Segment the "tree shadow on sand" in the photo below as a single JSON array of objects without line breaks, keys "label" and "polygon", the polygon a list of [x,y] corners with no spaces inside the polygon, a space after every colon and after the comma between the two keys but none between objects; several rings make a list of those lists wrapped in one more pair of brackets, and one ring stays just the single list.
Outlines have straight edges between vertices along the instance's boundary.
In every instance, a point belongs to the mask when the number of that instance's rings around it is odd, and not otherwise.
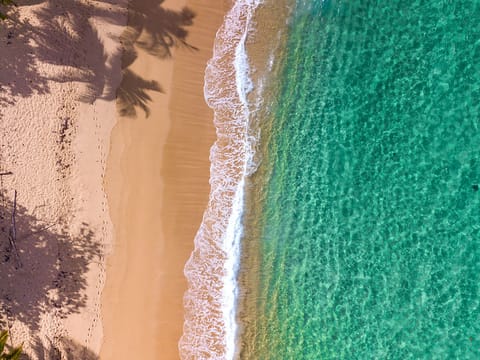
[{"label": "tree shadow on sand", "polygon": [[112,10],[106,10],[99,6],[95,6],[72,0],[51,1],[45,3],[43,7],[35,13],[40,25],[31,28],[38,51],[37,55],[38,61],[60,67],[59,71],[53,76],[47,79],[62,83],[73,82],[83,83],[84,87],[83,91],[80,95],[80,100],[84,102],[93,103],[96,99],[111,100],[115,99],[115,91],[119,84],[115,82],[115,63],[121,61],[118,52],[108,57],[103,42],[93,24],[92,16],[108,24],[121,25],[121,12]]},{"label": "tree shadow on sand", "polygon": [[[128,25],[121,37],[122,49],[108,55],[103,42],[95,28],[94,22],[99,21],[120,26],[124,17],[122,11],[110,5],[107,0],[88,3],[71,0],[19,0],[18,7],[35,5],[32,19],[20,16],[22,12],[14,9],[9,14],[10,19],[0,25],[0,49],[2,56],[0,71],[0,107],[14,105],[14,98],[49,93],[52,81],[61,83],[76,82],[83,85],[83,90],[79,96],[80,101],[92,103],[97,99],[112,100],[117,96],[121,115],[135,116],[137,109],[141,109],[148,116],[148,104],[151,100],[149,92],[162,92],[162,88],[157,82],[142,78],[128,67],[138,58],[136,48],[145,50],[151,55],[161,58],[171,58],[173,47],[182,47],[192,50],[197,49],[187,43],[187,27],[192,25],[195,14],[186,7],[178,11],[166,9],[162,6],[163,0],[131,1],[128,12]],[[46,75],[38,64],[49,64],[49,71]],[[120,67],[120,60],[123,78],[120,84],[116,73]]]},{"label": "tree shadow on sand", "polygon": [[[27,1],[19,2],[19,7],[36,5],[39,9],[33,11],[34,19],[22,17],[17,9],[9,13],[9,19],[0,26],[0,35],[2,51],[2,66],[0,70],[0,90],[3,95],[0,99],[0,104],[11,103],[14,96],[28,97],[34,94],[50,93],[49,81],[62,82],[80,82],[86,86],[81,100],[91,102],[97,98],[114,99],[117,84],[110,84],[113,78],[112,70],[115,62],[120,60],[118,56],[107,59],[103,42],[99,37],[90,18],[94,16],[110,24],[120,24],[121,15],[119,11],[107,10],[99,6],[94,7],[85,3],[72,0],[51,0],[47,1]],[[38,63],[48,64],[53,75],[43,73]]]},{"label": "tree shadow on sand", "polygon": [[[87,224],[82,224],[77,234],[73,237],[67,230],[67,224],[60,222],[53,224],[46,224],[30,214],[23,206],[17,204],[15,220],[16,238],[16,252],[11,242],[13,225],[12,216],[14,205],[2,195],[2,202],[0,206],[0,302],[1,316],[0,325],[5,327],[5,321],[19,321],[28,326],[31,331],[38,330],[42,314],[49,312],[54,313],[57,318],[64,318],[72,314],[78,313],[86,306],[87,296],[85,291],[87,287],[86,275],[90,264],[99,260],[102,255],[101,246],[94,238],[94,234]],[[16,254],[20,255],[18,260]]]},{"label": "tree shadow on sand", "polygon": [[142,109],[148,118],[149,112],[148,103],[152,100],[147,91],[163,92],[161,86],[155,81],[149,81],[142,78],[129,68],[138,57],[137,48],[145,51],[151,55],[163,59],[172,58],[172,48],[181,47],[194,51],[199,50],[187,42],[188,31],[185,27],[192,26],[195,13],[187,7],[183,7],[179,12],[162,7],[163,0],[146,0],[144,1],[133,1],[129,3],[128,18],[128,25],[120,38],[123,45],[122,68],[122,81],[117,92],[118,108],[119,113],[124,116],[135,117],[137,113],[137,108]]},{"label": "tree shadow on sand", "polygon": [[100,360],[99,356],[86,347],[79,344],[71,339],[66,338],[58,339],[54,344],[51,340],[48,344],[44,344],[38,337],[34,342],[33,349],[33,354],[31,355],[24,354],[21,360],[96,360]]}]

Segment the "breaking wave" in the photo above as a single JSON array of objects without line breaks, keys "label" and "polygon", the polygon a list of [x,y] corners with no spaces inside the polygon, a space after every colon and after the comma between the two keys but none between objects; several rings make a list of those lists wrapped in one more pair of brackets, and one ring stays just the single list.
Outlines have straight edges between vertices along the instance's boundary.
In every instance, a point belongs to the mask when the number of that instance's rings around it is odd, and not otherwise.
[{"label": "breaking wave", "polygon": [[213,55],[206,68],[204,93],[207,103],[214,111],[214,122],[216,129],[217,139],[210,152],[211,170],[210,181],[211,189],[209,201],[202,223],[194,241],[195,248],[186,264],[184,272],[188,282],[188,289],[184,297],[185,319],[183,333],[179,343],[181,359],[234,359],[237,355],[237,339],[238,325],[236,321],[236,308],[238,297],[237,275],[240,259],[240,242],[242,235],[242,218],[244,206],[245,177],[252,171],[254,154],[255,138],[249,135],[249,108],[246,96],[253,88],[245,45],[246,39],[251,26],[251,19],[261,0],[238,0],[226,16],[223,24],[217,32]]}]

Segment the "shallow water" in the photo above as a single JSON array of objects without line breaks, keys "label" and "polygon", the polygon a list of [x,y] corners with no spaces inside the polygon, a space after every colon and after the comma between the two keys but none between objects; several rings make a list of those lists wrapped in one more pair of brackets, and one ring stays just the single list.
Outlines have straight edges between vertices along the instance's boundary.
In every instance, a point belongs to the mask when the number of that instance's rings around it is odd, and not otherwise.
[{"label": "shallow water", "polygon": [[244,321],[243,359],[480,359],[480,192],[475,184],[480,183],[480,134],[479,130],[480,90],[480,1],[417,0],[413,1],[298,1],[289,24],[289,37],[283,73],[277,80],[280,91],[272,111],[273,122],[268,125],[270,133],[264,136],[263,160],[257,174],[251,179],[250,196],[256,203],[256,217],[246,217],[246,238],[257,243],[258,263],[255,269],[242,269],[242,273],[254,271],[244,286],[256,299],[243,299],[255,313],[255,320]]}]

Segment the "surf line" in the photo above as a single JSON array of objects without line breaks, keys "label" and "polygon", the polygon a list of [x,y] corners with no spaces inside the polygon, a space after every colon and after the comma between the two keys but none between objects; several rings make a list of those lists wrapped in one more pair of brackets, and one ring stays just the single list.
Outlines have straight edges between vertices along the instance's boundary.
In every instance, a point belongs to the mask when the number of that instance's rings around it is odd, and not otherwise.
[{"label": "surf line", "polygon": [[208,63],[205,73],[204,93],[207,104],[213,109],[217,138],[210,151],[210,183],[211,187],[209,201],[202,222],[194,240],[194,250],[186,264],[184,272],[188,282],[188,288],[184,296],[185,321],[183,334],[179,342],[179,349],[182,359],[235,359],[238,355],[238,325],[236,317],[239,290],[237,280],[237,275],[240,263],[240,242],[243,234],[242,219],[244,210],[245,178],[249,174],[254,152],[254,140],[248,135],[250,114],[247,95],[253,89],[247,52],[245,45],[248,33],[251,29],[251,21],[257,7],[261,4],[261,0],[237,0],[225,17],[224,22],[216,34],[213,56]]}]

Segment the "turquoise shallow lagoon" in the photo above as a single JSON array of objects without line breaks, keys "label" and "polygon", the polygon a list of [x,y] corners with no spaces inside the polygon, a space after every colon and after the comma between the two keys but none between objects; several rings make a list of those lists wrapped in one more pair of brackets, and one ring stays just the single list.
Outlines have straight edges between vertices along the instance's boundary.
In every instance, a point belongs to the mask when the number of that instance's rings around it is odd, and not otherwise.
[{"label": "turquoise shallow lagoon", "polygon": [[480,192],[477,185],[480,178],[480,1],[426,0],[357,1],[297,0],[289,25],[288,41],[281,76],[278,80],[279,94],[272,110],[273,120],[259,172],[268,176],[249,189],[258,200],[261,216],[254,221],[259,260],[255,281],[246,286],[255,289],[255,321],[244,323],[248,352],[244,348],[241,358],[249,359],[480,359]]}]

